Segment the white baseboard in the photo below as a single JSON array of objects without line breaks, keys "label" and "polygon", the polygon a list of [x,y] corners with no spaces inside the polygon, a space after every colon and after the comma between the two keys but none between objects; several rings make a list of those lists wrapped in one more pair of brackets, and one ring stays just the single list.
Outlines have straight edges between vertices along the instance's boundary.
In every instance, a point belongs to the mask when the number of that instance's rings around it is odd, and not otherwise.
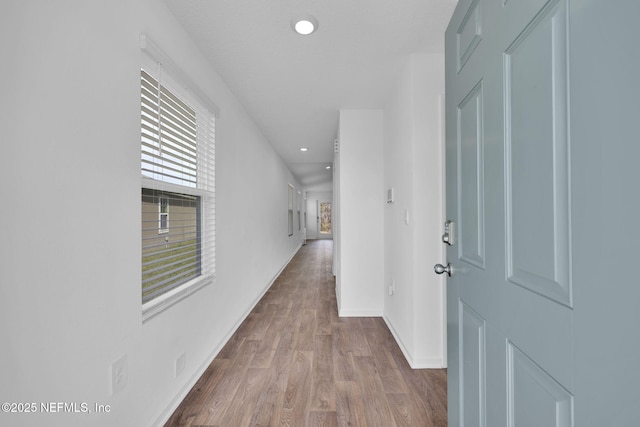
[{"label": "white baseboard", "polygon": [[375,310],[339,310],[338,317],[382,317],[382,312]]},{"label": "white baseboard", "polygon": [[412,369],[441,369],[446,367],[446,363],[440,358],[414,358],[410,353],[395,330],[392,324],[386,316],[382,316],[385,323],[389,329],[407,361]]},{"label": "white baseboard", "polygon": [[178,395],[172,400],[170,404],[160,415],[152,425],[160,427],[164,425],[179,406],[187,395],[219,353],[226,344],[269,289],[282,272],[287,266],[303,245],[300,243],[288,259],[263,290],[260,294],[253,302],[250,307],[240,318],[215,348],[205,361],[195,372],[180,391]]}]

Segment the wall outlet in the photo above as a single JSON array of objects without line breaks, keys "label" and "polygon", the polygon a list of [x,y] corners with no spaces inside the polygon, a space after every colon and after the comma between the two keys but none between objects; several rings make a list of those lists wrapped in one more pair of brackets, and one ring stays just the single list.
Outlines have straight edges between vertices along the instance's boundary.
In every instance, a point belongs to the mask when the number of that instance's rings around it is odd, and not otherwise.
[{"label": "wall outlet", "polygon": [[127,383],[128,379],[128,368],[127,355],[125,354],[119,359],[112,363],[110,368],[111,388],[111,396],[123,390]]},{"label": "wall outlet", "polygon": [[391,284],[388,289],[389,296],[390,296],[394,295],[395,291],[395,281],[393,280],[392,279]]},{"label": "wall outlet", "polygon": [[186,354],[183,352],[175,361],[175,365],[174,374],[176,378],[184,371],[186,364]]}]

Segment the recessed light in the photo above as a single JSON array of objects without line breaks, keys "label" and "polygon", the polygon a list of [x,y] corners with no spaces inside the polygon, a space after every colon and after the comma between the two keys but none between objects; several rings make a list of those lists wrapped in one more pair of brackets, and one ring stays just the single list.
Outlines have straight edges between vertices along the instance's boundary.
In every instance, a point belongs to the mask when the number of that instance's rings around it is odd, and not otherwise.
[{"label": "recessed light", "polygon": [[308,35],[314,32],[319,27],[318,22],[316,18],[310,15],[297,19],[293,19],[291,22],[291,26],[293,30],[297,33],[301,35]]},{"label": "recessed light", "polygon": [[300,151],[305,152],[309,151],[307,150],[309,149],[305,147],[301,147],[300,150]]},{"label": "recessed light", "polygon": [[299,34],[304,35],[308,35],[312,33],[315,29],[315,27],[313,23],[307,20],[301,20],[296,23],[294,27],[296,32]]},{"label": "recessed light", "polygon": [[331,166],[326,166],[325,169],[330,170],[331,168]]}]

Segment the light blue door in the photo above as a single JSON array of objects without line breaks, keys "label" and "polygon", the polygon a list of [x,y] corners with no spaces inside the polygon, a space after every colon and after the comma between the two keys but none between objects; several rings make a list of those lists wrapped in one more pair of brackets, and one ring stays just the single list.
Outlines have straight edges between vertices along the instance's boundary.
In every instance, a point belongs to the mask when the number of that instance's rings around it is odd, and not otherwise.
[{"label": "light blue door", "polygon": [[453,271],[448,290],[449,426],[517,427],[640,425],[640,290],[640,280],[635,266],[640,255],[640,133],[635,125],[640,122],[640,54],[637,24],[640,19],[640,3],[636,0],[460,0],[446,34],[446,116],[447,218],[452,221],[456,239],[446,252]]}]

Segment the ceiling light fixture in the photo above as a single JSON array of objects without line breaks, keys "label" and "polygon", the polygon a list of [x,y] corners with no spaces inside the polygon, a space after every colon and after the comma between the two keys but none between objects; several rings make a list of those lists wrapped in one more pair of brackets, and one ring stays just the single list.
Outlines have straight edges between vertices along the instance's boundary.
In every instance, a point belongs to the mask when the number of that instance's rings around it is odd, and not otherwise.
[{"label": "ceiling light fixture", "polygon": [[309,149],[305,147],[301,147],[300,150],[302,152],[307,152],[308,150]]},{"label": "ceiling light fixture", "polygon": [[331,166],[326,166],[325,169],[330,170],[331,168]]},{"label": "ceiling light fixture", "polygon": [[318,22],[316,18],[310,15],[297,19],[293,19],[291,22],[291,26],[294,31],[298,34],[303,35],[308,35],[314,32],[319,27]]}]

